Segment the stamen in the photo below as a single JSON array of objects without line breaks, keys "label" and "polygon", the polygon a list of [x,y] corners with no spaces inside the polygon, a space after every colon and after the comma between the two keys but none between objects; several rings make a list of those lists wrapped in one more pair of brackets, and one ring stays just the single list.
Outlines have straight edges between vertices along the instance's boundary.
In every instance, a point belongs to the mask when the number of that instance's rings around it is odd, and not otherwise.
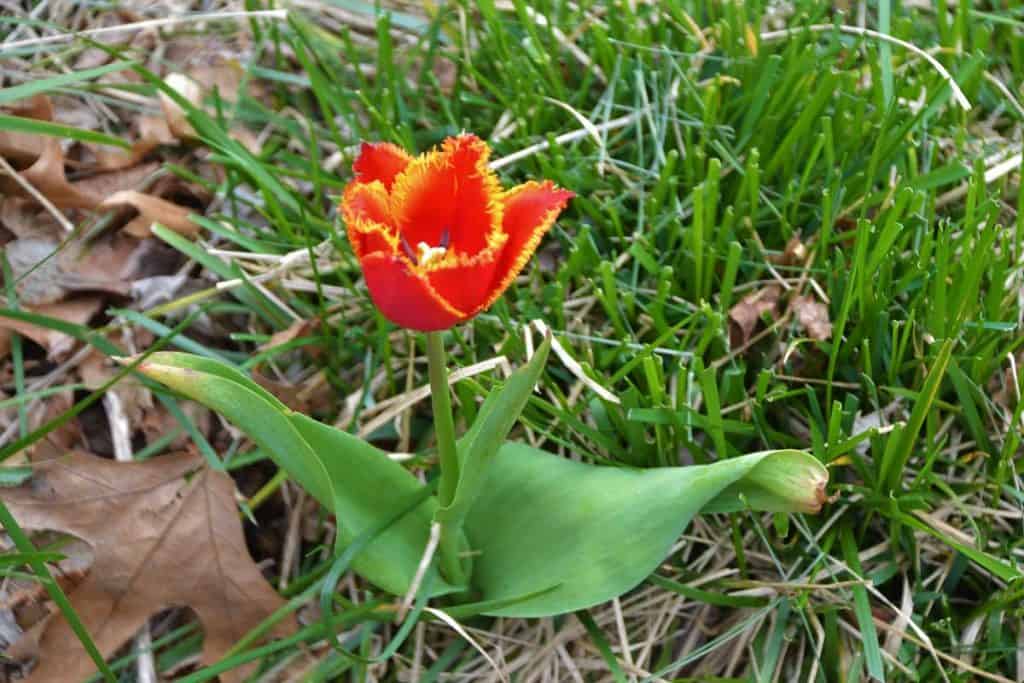
[{"label": "stamen", "polygon": [[419,253],[418,262],[420,266],[426,266],[431,262],[439,258],[443,258],[447,250],[445,246],[432,247],[425,242],[419,242],[417,246]]},{"label": "stamen", "polygon": [[400,246],[404,254],[408,257],[410,261],[415,262],[419,262],[416,254],[404,235],[400,235]]},{"label": "stamen", "polygon": [[439,245],[442,249],[447,249],[450,243],[450,228],[445,227],[442,232]]}]

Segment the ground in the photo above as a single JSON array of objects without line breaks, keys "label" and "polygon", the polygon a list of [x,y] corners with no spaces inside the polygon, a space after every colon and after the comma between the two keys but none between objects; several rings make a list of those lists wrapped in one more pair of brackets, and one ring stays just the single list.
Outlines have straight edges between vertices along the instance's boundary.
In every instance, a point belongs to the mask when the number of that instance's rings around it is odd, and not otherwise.
[{"label": "ground", "polygon": [[[4,2],[0,30],[0,188],[7,302],[2,314],[3,482],[22,492],[43,459],[68,452],[161,466],[187,457],[227,471],[239,489],[220,498],[223,524],[242,515],[247,550],[278,595],[259,592],[265,606],[289,605],[284,638],[262,650],[233,638],[216,652],[258,680],[926,680],[1024,680],[1022,409],[1021,396],[1023,197],[1020,184],[1024,9],[1021,3],[584,1],[382,2],[303,0],[277,4]],[[394,601],[351,574],[331,574],[333,521],[231,423],[140,380],[110,360],[164,346],[218,358],[247,372],[293,408],[366,437],[422,477],[436,470],[423,341],[387,322],[371,304],[337,207],[361,141],[388,141],[419,153],[464,130],[486,139],[504,184],[547,178],[577,194],[522,275],[491,309],[446,335],[453,361],[468,376],[455,385],[456,426],[464,429],[484,393],[524,360],[546,324],[559,344],[514,436],[569,458],[641,467],[702,463],[766,449],[805,448],[829,468],[828,500],[819,515],[730,514],[698,516],[651,578],[617,601],[551,620],[471,618],[458,630],[438,619],[423,619],[408,633],[395,624]],[[0,492],[8,539],[0,637],[8,645],[5,681],[66,666],[59,648],[21,636],[45,631],[44,611],[92,623],[76,591],[111,564],[97,549],[128,549],[144,535],[141,523],[90,526],[103,543],[82,544],[77,508],[28,537],[15,525],[17,497]],[[218,674],[200,654],[199,608],[162,604],[127,590],[132,607],[153,616],[109,660],[122,680],[209,680]],[[332,610],[347,654],[325,643],[323,604]],[[184,586],[185,602],[208,589]]]}]

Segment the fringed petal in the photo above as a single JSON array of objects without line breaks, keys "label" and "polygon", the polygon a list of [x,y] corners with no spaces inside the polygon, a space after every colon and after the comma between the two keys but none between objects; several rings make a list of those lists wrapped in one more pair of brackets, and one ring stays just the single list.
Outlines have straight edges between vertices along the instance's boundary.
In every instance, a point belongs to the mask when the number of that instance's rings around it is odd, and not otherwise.
[{"label": "fringed petal", "polygon": [[406,167],[412,159],[402,148],[390,143],[369,143],[363,142],[359,153],[353,164],[353,169],[359,182],[368,183],[375,181],[383,183],[386,189],[390,190],[395,179]]},{"label": "fringed petal", "polygon": [[405,258],[397,255],[373,254],[362,260],[364,276],[373,302],[390,321],[402,327],[423,331],[435,331],[449,328],[468,318],[440,295],[423,275],[413,272]]},{"label": "fringed petal", "polygon": [[382,252],[393,253],[398,249],[398,234],[391,226],[392,222],[390,212],[388,192],[381,180],[368,183],[350,183],[344,190],[341,205],[342,214],[353,250],[360,259],[367,255]]},{"label": "fringed petal", "polygon": [[574,194],[570,191],[558,188],[548,180],[541,183],[531,181],[511,189],[503,195],[504,210],[503,217],[503,229],[508,237],[495,270],[495,278],[490,297],[482,308],[488,308],[505,290],[522,270],[535,251],[542,238],[548,231]]},{"label": "fringed petal", "polygon": [[[490,297],[495,278],[495,274],[502,251],[500,245],[496,248],[487,248],[472,257],[454,254],[440,262],[436,267],[427,267],[426,274],[434,289],[457,309],[466,312],[470,317],[480,311]],[[505,235],[500,235],[502,242],[508,239]]]},{"label": "fringed petal", "polygon": [[487,165],[490,151],[485,142],[469,134],[447,139],[441,148],[416,157],[396,179],[392,193],[392,209],[396,225],[409,244],[415,247],[421,243],[431,247],[444,247],[458,254],[472,256],[500,243],[502,219],[501,188],[497,178]]}]

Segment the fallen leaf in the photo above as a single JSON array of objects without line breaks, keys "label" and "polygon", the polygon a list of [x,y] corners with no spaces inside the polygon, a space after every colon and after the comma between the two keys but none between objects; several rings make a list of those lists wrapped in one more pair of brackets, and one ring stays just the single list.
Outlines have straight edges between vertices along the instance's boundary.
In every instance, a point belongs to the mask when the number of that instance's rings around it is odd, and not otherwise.
[{"label": "fallen leaf", "polygon": [[[68,181],[65,171],[65,156],[59,140],[51,136],[34,136],[40,138],[39,155],[31,165],[19,173],[23,178],[58,208],[71,208],[92,209],[99,203],[99,198],[77,188]],[[52,103],[47,97],[39,95],[32,99],[35,105],[24,114],[29,117],[45,121],[54,121],[54,111]],[[14,184],[12,180],[6,179],[10,191],[22,195],[27,194],[20,185]]]},{"label": "fallen leaf", "polygon": [[96,159],[97,165],[101,170],[120,170],[129,168],[137,164],[152,151],[162,145],[172,145],[177,144],[178,140],[171,132],[164,117],[155,116],[142,116],[137,121],[138,133],[137,138],[129,151],[104,145],[90,145],[89,147]]},{"label": "fallen leaf", "polygon": [[259,346],[258,350],[262,352],[287,343],[317,329],[320,323],[320,318],[310,318],[297,320],[283,330],[276,332],[270,337],[268,341]]},{"label": "fallen leaf", "polygon": [[271,379],[259,373],[253,373],[252,378],[258,384],[271,393],[292,410],[306,414],[316,413],[322,411],[329,406],[334,396],[334,391],[322,370],[302,382],[297,384]]},{"label": "fallen leaf", "polygon": [[106,208],[121,205],[130,205],[140,213],[140,217],[128,224],[124,229],[127,233],[137,237],[148,237],[151,233],[150,227],[154,223],[158,223],[186,237],[194,237],[198,234],[200,226],[189,218],[191,210],[160,198],[132,190],[126,190],[114,194],[102,202],[101,207]]},{"label": "fallen leaf", "polygon": [[149,189],[144,184],[160,170],[161,164],[156,162],[133,165],[123,169],[93,174],[74,183],[75,188],[93,197],[106,198],[120,191]]},{"label": "fallen leaf", "polygon": [[16,197],[5,197],[0,202],[0,224],[17,237],[21,238],[32,237],[54,239],[63,234],[62,227],[52,214],[39,206],[35,201]]},{"label": "fallen leaf", "polygon": [[[4,131],[0,129],[0,156],[19,166],[33,163],[43,152],[44,140],[43,136],[28,133]],[[52,106],[46,96],[37,96],[17,103],[8,109],[9,115],[42,120],[49,120],[52,115]]]},{"label": "fallen leaf", "polygon": [[828,306],[810,296],[799,296],[794,299],[791,304],[795,313],[798,324],[806,331],[808,337],[817,341],[823,341],[829,339],[832,333],[832,325],[829,318]]},{"label": "fallen leaf", "polygon": [[[195,107],[202,108],[204,96],[215,92],[225,102],[237,102],[244,74],[244,70],[237,60],[217,60],[216,63],[191,67],[187,73],[171,73],[165,77],[164,83]],[[187,119],[186,114],[182,107],[166,93],[161,91],[159,97],[168,128],[172,134],[182,139],[193,139],[197,137],[197,133]],[[238,125],[231,128],[229,135],[253,153],[258,153],[261,146],[256,136],[245,127]]]},{"label": "fallen leaf", "polygon": [[123,296],[130,294],[130,283],[122,269],[136,247],[125,243],[115,247],[110,241],[104,241],[87,249],[76,242],[61,244],[55,240],[39,238],[19,238],[5,246],[5,253],[15,280],[20,302],[26,305],[52,304],[62,300],[70,293],[81,291],[103,291]]},{"label": "fallen leaf", "polygon": [[[67,356],[74,347],[76,342],[75,338],[61,331],[15,319],[0,317],[0,348],[5,356],[9,348],[9,333],[15,332],[31,340],[46,350],[48,359],[56,361]],[[61,302],[34,306],[25,306],[24,311],[78,325],[85,325],[101,308],[104,299],[98,296],[88,296]]]},{"label": "fallen leaf", "polygon": [[802,265],[806,259],[808,253],[807,248],[798,235],[794,235],[787,243],[781,258],[775,259],[776,262],[782,265]]},{"label": "fallen leaf", "polygon": [[[159,96],[161,105],[170,131],[177,137],[190,139],[196,137],[196,132],[192,126],[187,120],[185,112],[179,104],[165,92],[160,91]],[[165,76],[164,84],[194,106],[200,106],[203,94],[202,87],[197,81],[182,73],[172,73]]]},{"label": "fallen leaf", "polygon": [[730,340],[733,347],[738,347],[747,343],[758,323],[764,314],[775,312],[781,293],[781,287],[773,284],[757,290],[746,296],[729,310],[729,318],[732,324],[731,329]]},{"label": "fallen leaf", "polygon": [[[22,526],[32,529],[49,529],[71,534],[89,543],[96,558],[86,579],[69,594],[70,601],[104,657],[109,657],[135,634],[150,616],[169,606],[189,606],[196,612],[204,630],[201,664],[216,663],[238,640],[284,604],[248,554],[235,501],[235,484],[228,475],[205,468],[200,457],[190,454],[168,455],[137,463],[121,463],[75,452],[38,463],[31,481],[17,488],[0,491],[0,496]],[[87,678],[96,669],[62,615],[53,616],[40,638],[38,663],[26,683],[59,683]],[[243,680],[251,665],[220,674],[222,682],[230,683]],[[282,636],[295,627],[281,621],[273,635]]]}]

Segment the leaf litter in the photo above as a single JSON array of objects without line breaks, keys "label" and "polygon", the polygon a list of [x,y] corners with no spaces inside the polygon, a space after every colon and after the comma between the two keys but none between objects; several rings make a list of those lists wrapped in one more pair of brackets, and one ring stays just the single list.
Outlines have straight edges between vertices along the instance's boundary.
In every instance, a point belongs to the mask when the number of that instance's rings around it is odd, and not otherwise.
[{"label": "leaf litter", "polygon": [[[227,474],[209,469],[199,456],[189,453],[165,455],[143,462],[118,463],[78,451],[35,462],[32,479],[21,487],[0,491],[0,497],[25,528],[63,531],[89,543],[95,559],[86,577],[70,593],[71,601],[102,654],[108,658],[137,632],[155,612],[174,606],[190,606],[205,629],[201,659],[204,666],[216,663],[243,637],[284,604],[248,554],[235,499],[235,484]],[[62,615],[55,614],[40,635],[38,664],[26,681],[40,683],[82,680],[94,671],[94,665]],[[243,680],[251,667],[242,667],[220,675],[227,682]],[[283,620],[272,630],[275,636],[285,636],[294,626]]]},{"label": "leaf litter", "polygon": [[[0,237],[11,278],[7,305],[41,322],[0,315],[0,357],[7,386],[15,384],[9,361],[14,334],[30,342],[21,348],[26,391],[46,394],[24,402],[30,430],[66,413],[84,393],[100,388],[116,373],[108,357],[47,320],[95,329],[110,321],[105,333],[110,343],[133,352],[155,341],[153,333],[110,317],[109,305],[144,310],[202,288],[196,267],[152,235],[151,227],[158,223],[192,240],[203,236],[190,214],[204,214],[214,197],[206,186],[170,174],[165,162],[176,163],[215,185],[224,181],[223,169],[210,161],[181,112],[153,97],[115,88],[107,100],[41,95],[0,107],[4,114],[109,133],[119,129],[128,149],[28,133],[0,131],[0,154],[10,172],[0,171]],[[7,463],[32,467],[29,480],[0,494],[18,520],[43,543],[56,539],[67,558],[50,566],[105,656],[109,658],[169,609],[183,623],[198,621],[204,632],[201,664],[213,664],[250,630],[283,604],[250,555],[239,514],[235,481],[196,454],[183,420],[221,452],[229,450],[231,437],[205,408],[184,402],[174,414],[143,385],[128,378],[107,391],[109,395]],[[36,662],[27,680],[37,682],[81,680],[95,668],[36,580],[27,579],[0,587],[0,648],[23,636],[4,654]],[[182,73],[164,78],[195,84],[189,100],[213,113],[211,94],[231,104],[239,99],[244,72],[239,62],[210,52],[239,53],[214,39],[184,37],[169,40],[149,30],[109,34],[107,44],[129,45],[155,57],[154,67],[175,62]],[[332,393],[322,374],[293,380],[278,373],[277,388],[307,406]],[[73,63],[76,70],[95,68],[111,61],[106,51],[86,47]],[[235,477],[250,494],[264,484],[271,474],[242,467]],[[142,83],[133,71],[103,74],[97,84]],[[229,133],[255,153],[260,144],[252,132],[239,124]],[[104,12],[97,21],[108,26],[143,18],[129,12]],[[17,435],[18,407],[3,408],[6,441]],[[130,461],[132,450],[157,446],[161,454],[143,461]],[[222,681],[241,681],[252,667],[242,667],[221,675]],[[290,634],[295,624],[285,620],[270,632],[271,637]],[[281,541],[256,541],[257,551],[281,548]],[[272,529],[248,530],[256,540],[275,535]],[[127,449],[128,462],[113,462],[107,456]],[[228,330],[208,329],[219,338]]]}]

